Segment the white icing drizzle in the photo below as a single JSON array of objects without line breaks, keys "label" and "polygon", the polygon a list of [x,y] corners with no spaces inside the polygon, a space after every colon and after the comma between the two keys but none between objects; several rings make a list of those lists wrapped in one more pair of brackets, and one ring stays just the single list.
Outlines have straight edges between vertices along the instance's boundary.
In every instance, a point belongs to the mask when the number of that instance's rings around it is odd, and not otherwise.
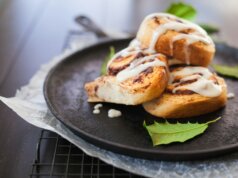
[{"label": "white icing drizzle", "polygon": [[210,41],[208,39],[201,36],[193,35],[196,33],[192,33],[190,34],[179,34],[175,36],[172,40],[172,43],[175,41],[183,39],[186,39],[186,43],[189,45],[198,41],[200,41],[207,44],[210,44]]},{"label": "white icing drizzle", "polygon": [[99,114],[100,112],[100,110],[98,109],[94,109],[93,112],[93,114]]},{"label": "white icing drizzle", "polygon": [[235,94],[233,93],[228,93],[227,96],[228,99],[233,99],[235,96]]},{"label": "white icing drizzle", "polygon": [[188,51],[188,46],[193,43],[200,41],[206,44],[210,44],[210,41],[208,39],[201,36],[198,36],[191,33],[192,34],[179,34],[173,37],[172,41],[171,39],[170,48],[172,52],[174,42],[178,40],[185,39],[186,41],[186,43],[184,47],[185,59],[186,64],[189,65],[190,63],[189,59],[190,53],[189,49]]},{"label": "white icing drizzle", "polygon": [[[144,24],[142,23],[147,23],[148,20],[151,20],[151,18],[156,17],[163,17],[165,20],[168,16],[171,19],[175,20],[179,20],[179,21],[183,22],[184,25],[189,25],[187,29],[193,29],[196,31],[192,33],[194,34],[201,35],[201,34],[205,36],[205,38],[206,38],[211,42],[213,42],[209,36],[207,36],[207,32],[204,29],[197,25],[191,22],[173,15],[165,13],[153,13],[149,15],[144,19],[145,20],[141,23]],[[174,21],[168,21],[168,23],[176,23],[176,25],[177,27],[177,24],[181,24],[180,22]],[[171,30],[176,30],[172,28]]]},{"label": "white icing drizzle", "polygon": [[[195,27],[190,25],[190,24],[181,23],[174,21],[170,21],[167,23],[165,23],[158,26],[153,33],[152,39],[150,43],[149,49],[152,51],[156,51],[154,49],[157,41],[161,35],[168,31],[169,30],[180,31],[188,29],[192,29],[196,30],[196,28]],[[190,37],[191,35],[190,36],[186,36],[186,39]],[[204,41],[206,41],[205,39]]]},{"label": "white icing drizzle", "polygon": [[183,81],[181,82],[187,81],[197,79],[201,77],[201,76],[197,74],[192,74],[194,75],[186,76],[179,81]]},{"label": "white icing drizzle", "polygon": [[125,57],[136,54],[140,52],[155,54],[153,53],[155,52],[151,53],[152,52],[148,49],[141,49],[141,45],[139,41],[139,39],[138,41],[135,37],[135,39],[133,39],[130,43],[128,47],[116,53],[113,57],[108,63],[107,65],[107,69],[108,69],[110,65],[117,57],[122,56],[120,57]]},{"label": "white icing drizzle", "polygon": [[173,91],[173,93],[177,93],[175,92],[180,89],[184,89],[184,88],[195,92],[203,96],[210,97],[216,97],[220,95],[221,93],[221,86],[214,84],[214,82],[210,80],[208,80],[202,77],[199,77],[197,81],[184,86],[180,86],[175,88]]},{"label": "white icing drizzle", "polygon": [[[127,79],[138,75],[143,71],[150,67],[159,66],[165,66],[166,68],[166,64],[163,62],[154,58],[157,58],[158,56],[158,54],[153,54],[155,55],[150,55],[145,57],[139,58],[132,62],[131,62],[129,67],[119,72],[116,77],[119,82],[125,81]],[[156,60],[150,61],[148,60],[154,59]],[[143,63],[144,62],[146,63]]]},{"label": "white icing drizzle", "polygon": [[172,72],[172,76],[186,76],[200,73],[201,75],[202,73],[203,77],[208,79],[211,75],[212,77],[212,73],[207,69],[209,68],[201,67],[191,67],[187,66],[189,67],[185,67],[182,69],[181,70]]},{"label": "white icing drizzle", "polygon": [[[134,55],[140,52],[145,53],[150,53],[150,55],[136,59],[130,63],[129,67],[119,72],[116,77],[117,81],[121,82],[127,79],[135,76],[140,74],[143,71],[150,67],[159,66],[165,66],[167,70],[167,67],[165,63],[159,60],[158,61],[158,56],[163,54],[157,54],[151,53],[147,50],[149,49],[141,49],[139,45],[139,43],[135,38],[132,42],[131,46],[128,47],[122,50],[116,54],[114,56],[109,62],[107,66],[108,69],[110,65],[118,56],[120,56],[125,57],[130,55]],[[150,62],[151,59],[156,59],[151,61]]]},{"label": "white icing drizzle", "polygon": [[94,107],[94,109],[98,109],[103,106],[100,102],[98,105],[97,103]]},{"label": "white icing drizzle", "polygon": [[199,94],[203,96],[210,97],[216,97],[220,95],[222,91],[222,90],[221,86],[216,84],[211,80],[208,79],[213,75],[207,68],[201,67],[186,67],[181,70],[177,71],[171,73],[171,78],[170,82],[172,83],[175,77],[178,76],[182,77],[183,78],[179,81],[181,82],[197,79],[196,81],[185,85],[179,86],[176,87],[177,82],[173,84],[175,87],[172,92],[175,93],[176,93],[177,90],[183,89],[187,89]]},{"label": "white icing drizzle", "polygon": [[[173,42],[182,39],[186,39],[187,44],[184,49],[185,53],[185,60],[188,65],[189,63],[189,57],[190,55],[188,49],[187,49],[189,45],[198,41],[200,41],[206,44],[209,44],[214,45],[214,44],[211,38],[207,35],[206,31],[199,26],[190,22],[172,15],[164,13],[155,13],[147,16],[143,22],[140,28],[144,27],[148,20],[151,20],[151,18],[156,17],[164,18],[167,22],[158,26],[154,31],[151,39],[149,47],[149,51],[154,52],[155,52],[155,46],[160,36],[167,32],[169,30],[173,30],[178,32],[183,30],[192,29],[196,32],[194,32],[189,34],[181,34],[177,35],[171,40],[170,47],[171,51],[173,51]],[[167,19],[168,17],[174,20],[176,20],[174,21]],[[176,21],[177,20],[178,20],[182,22],[182,23]]]},{"label": "white icing drizzle", "polygon": [[108,112],[108,117],[111,118],[118,117],[122,115],[121,111],[113,109],[110,109]]},{"label": "white icing drizzle", "polygon": [[134,48],[138,47],[138,49],[141,45],[140,41],[135,38],[130,42],[129,47],[134,47]]},{"label": "white icing drizzle", "polygon": [[103,105],[99,103],[100,104],[96,104],[94,107],[93,114],[99,114],[100,112],[100,107],[104,106]]},{"label": "white icing drizzle", "polygon": [[120,51],[114,55],[112,59],[108,62],[107,66],[107,70],[108,69],[110,65],[116,58],[120,56],[125,57],[131,55],[136,54],[143,51],[143,50],[138,47],[132,46],[130,46]]}]

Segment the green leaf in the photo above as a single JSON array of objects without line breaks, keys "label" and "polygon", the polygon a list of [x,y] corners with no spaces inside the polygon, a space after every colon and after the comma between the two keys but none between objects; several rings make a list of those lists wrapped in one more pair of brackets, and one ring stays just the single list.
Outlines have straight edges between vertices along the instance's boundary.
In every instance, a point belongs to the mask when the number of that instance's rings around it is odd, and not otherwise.
[{"label": "green leaf", "polygon": [[177,16],[188,20],[193,20],[196,16],[197,13],[195,8],[192,5],[181,2],[176,2],[178,3],[172,3],[168,8],[166,11],[166,12]]},{"label": "green leaf", "polygon": [[216,119],[205,123],[190,123],[190,122],[183,124],[185,123],[180,123],[172,124],[168,122],[162,123],[154,122],[154,124],[150,125],[146,125],[145,120],[143,124],[143,125],[147,130],[152,140],[154,146],[164,144],[168,144],[174,142],[184,142],[198,135],[203,133],[208,127],[209,124],[217,121],[221,118],[220,117]]},{"label": "green leaf", "polygon": [[232,66],[234,67],[230,66],[220,65],[216,64],[212,64],[212,66],[215,70],[216,72],[225,76],[238,78],[238,66]]},{"label": "green leaf", "polygon": [[209,34],[213,34],[219,32],[219,31],[218,27],[208,24],[198,24]]},{"label": "green leaf", "polygon": [[[178,3],[172,3],[168,8],[166,11],[166,12],[188,20],[194,20],[197,14],[197,12],[195,8],[192,5],[181,2],[176,2]],[[203,24],[198,24],[209,34],[213,34],[219,32],[219,31],[218,27],[209,24],[205,24],[201,23]]]},{"label": "green leaf", "polygon": [[115,49],[112,45],[109,49],[109,52],[107,56],[104,60],[101,67],[101,75],[105,75],[107,71],[107,64],[110,60],[115,54]]}]

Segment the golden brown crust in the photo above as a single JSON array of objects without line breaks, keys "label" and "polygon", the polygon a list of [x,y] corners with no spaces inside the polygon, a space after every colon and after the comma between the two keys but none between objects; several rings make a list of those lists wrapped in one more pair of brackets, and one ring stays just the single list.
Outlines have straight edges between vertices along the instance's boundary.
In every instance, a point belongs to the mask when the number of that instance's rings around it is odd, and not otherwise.
[{"label": "golden brown crust", "polygon": [[212,112],[217,110],[225,105],[227,101],[227,90],[226,85],[224,79],[220,78],[221,77],[216,77],[220,86],[222,86],[222,93],[217,97],[205,97],[195,93],[193,94],[174,94],[166,92],[158,98],[143,104],[144,109],[151,114],[157,116],[157,117],[168,118],[184,118],[196,116]]},{"label": "golden brown crust", "polygon": [[140,57],[144,57],[146,55],[142,52],[137,52],[139,53],[132,54],[124,57],[119,55],[119,56],[114,59],[110,64],[108,67],[108,71],[107,71],[109,75],[115,75],[121,71],[122,70],[128,67],[132,61]]},{"label": "golden brown crust", "polygon": [[[125,81],[119,82],[116,80],[116,76],[110,75],[102,76],[98,78],[94,81],[85,84],[85,89],[88,95],[88,102],[107,102],[123,104],[130,105],[136,105],[141,104],[145,102],[160,96],[165,89],[168,83],[169,75],[166,67],[162,66],[153,66],[155,67],[150,67],[145,70],[138,75],[134,77],[129,78]],[[166,57],[158,55],[161,61],[167,63]]]},{"label": "golden brown crust", "polygon": [[[189,33],[186,31],[179,32],[171,30],[168,30],[167,32],[160,36],[156,43],[155,48],[156,51],[165,55],[170,56],[179,60],[185,63],[186,63],[187,54],[191,65],[195,65],[207,67],[209,65],[213,58],[215,52],[215,48],[213,45],[202,43],[204,42],[196,42],[191,44],[186,48],[187,45],[185,39],[178,40],[172,43],[172,39],[177,35],[183,33]],[[160,25],[164,23],[163,21],[159,23],[157,23],[154,19],[150,19],[152,20],[149,20],[141,26],[137,34],[137,38],[140,42],[142,47],[144,48],[148,48],[155,30]],[[171,42],[173,45],[173,49],[171,49]],[[187,52],[183,51],[187,49]]]},{"label": "golden brown crust", "polygon": [[85,91],[87,92],[88,98],[88,102],[103,102],[103,99],[98,98],[98,96],[96,95],[98,88],[98,83],[100,83],[100,81],[103,81],[103,78],[99,78],[91,82],[86,83],[84,86]]}]

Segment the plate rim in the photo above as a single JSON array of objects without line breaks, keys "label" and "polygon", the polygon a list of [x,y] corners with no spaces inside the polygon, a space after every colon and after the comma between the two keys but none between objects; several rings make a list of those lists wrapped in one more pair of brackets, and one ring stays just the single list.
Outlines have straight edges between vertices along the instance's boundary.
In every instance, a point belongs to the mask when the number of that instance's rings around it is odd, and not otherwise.
[{"label": "plate rim", "polygon": [[[121,154],[138,158],[151,159],[156,160],[179,161],[188,161],[205,159],[214,157],[220,155],[222,155],[236,151],[238,151],[238,143],[215,148],[204,149],[202,150],[183,151],[175,152],[177,151],[159,150],[152,150],[134,147],[107,140],[96,136],[80,129],[75,126],[69,121],[62,118],[59,113],[55,110],[53,105],[48,94],[49,85],[50,79],[58,67],[60,66],[75,55],[92,49],[102,45],[106,45],[112,43],[116,43],[123,42],[131,40],[131,38],[124,38],[120,39],[110,39],[102,41],[81,49],[75,51],[66,56],[63,57],[61,61],[57,63],[54,67],[52,67],[46,76],[44,81],[43,88],[43,94],[48,107],[52,114],[63,124],[73,132],[80,137],[84,139],[89,143],[94,144],[94,145],[107,150]],[[113,148],[108,150],[108,147]],[[229,47],[231,47],[227,45],[223,44]],[[119,150],[123,149],[123,151]]]}]

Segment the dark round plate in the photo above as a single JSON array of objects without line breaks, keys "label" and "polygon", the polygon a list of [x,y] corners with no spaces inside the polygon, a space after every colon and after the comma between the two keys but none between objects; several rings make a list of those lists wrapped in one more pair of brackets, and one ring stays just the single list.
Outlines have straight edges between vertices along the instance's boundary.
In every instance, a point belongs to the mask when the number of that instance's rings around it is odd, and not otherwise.
[{"label": "dark round plate", "polygon": [[[92,113],[95,104],[88,103],[86,94],[84,90],[84,84],[97,78],[100,72],[100,67],[104,58],[108,54],[110,46],[114,46],[117,51],[127,46],[130,39],[123,39],[100,43],[76,52],[70,56],[66,58],[50,71],[45,81],[44,88],[44,95],[49,108],[56,117],[64,124],[74,132],[89,142],[108,150],[136,157],[149,159],[172,160],[191,160],[208,158],[238,150],[238,122],[237,118],[238,110],[238,88],[237,81],[226,78],[227,85],[229,90],[235,93],[236,98],[229,100],[225,108],[213,113],[190,119],[192,121],[204,121],[222,116],[221,120],[209,126],[205,133],[195,138],[184,143],[175,143],[167,145],[153,147],[150,139],[142,124],[145,119],[148,123],[155,118],[146,113],[141,106],[127,106],[104,103],[100,114],[96,115]],[[223,44],[217,44],[217,51],[215,61],[220,63],[224,62],[231,65],[238,62],[238,50],[227,46]],[[118,109],[122,112],[122,116],[118,118],[108,118],[107,113],[110,108]]]}]

